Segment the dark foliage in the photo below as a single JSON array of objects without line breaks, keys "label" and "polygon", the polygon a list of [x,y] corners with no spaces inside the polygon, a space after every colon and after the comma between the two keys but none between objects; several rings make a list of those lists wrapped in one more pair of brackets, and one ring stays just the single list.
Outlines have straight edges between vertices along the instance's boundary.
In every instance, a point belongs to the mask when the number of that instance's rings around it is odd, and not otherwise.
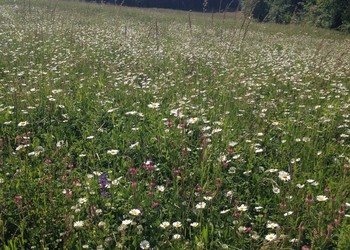
[{"label": "dark foliage", "polygon": [[184,10],[189,11],[187,10],[200,11],[207,11],[211,12],[213,11],[217,12],[220,11],[224,11],[227,7],[231,10],[236,10],[239,5],[239,0],[123,0],[86,0],[86,2],[95,2],[102,3],[100,2],[115,4],[127,6],[131,6],[152,8],[156,7],[157,8],[166,8]]},{"label": "dark foliage", "polygon": [[295,22],[306,21],[312,23],[319,27],[337,29],[339,30],[350,31],[350,0],[275,0],[242,0],[242,5],[245,13],[252,16],[259,21],[270,21],[287,24],[292,22],[297,23]]}]

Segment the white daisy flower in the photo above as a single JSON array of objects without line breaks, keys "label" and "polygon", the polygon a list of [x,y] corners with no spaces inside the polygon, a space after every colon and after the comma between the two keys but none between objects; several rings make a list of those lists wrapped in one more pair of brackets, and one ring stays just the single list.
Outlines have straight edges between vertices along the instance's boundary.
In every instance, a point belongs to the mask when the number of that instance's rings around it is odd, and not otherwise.
[{"label": "white daisy flower", "polygon": [[181,235],[179,234],[175,234],[174,236],[173,234],[173,239],[177,240],[180,239],[181,239]]},{"label": "white daisy flower", "polygon": [[136,216],[140,215],[141,211],[138,209],[133,209],[129,211],[129,215],[130,214],[134,216]]},{"label": "white daisy flower", "polygon": [[82,228],[84,225],[84,221],[78,221],[74,222],[73,226],[75,227],[73,228]]},{"label": "white daisy flower", "polygon": [[160,104],[156,102],[153,102],[147,105],[149,108],[155,109],[158,109],[160,106]]},{"label": "white daisy flower", "polygon": [[113,155],[117,155],[119,151],[120,150],[111,149],[113,150],[109,150],[108,149],[107,154]]},{"label": "white daisy flower", "polygon": [[178,221],[177,221],[172,224],[175,228],[180,228],[182,225],[182,223]]},{"label": "white daisy flower", "polygon": [[271,233],[267,235],[266,234],[265,239],[268,241],[272,241],[276,239],[277,238],[276,234],[272,233]]},{"label": "white daisy flower", "polygon": [[237,208],[238,211],[242,212],[247,211],[248,207],[245,205],[243,204],[238,207]]},{"label": "white daisy flower", "polygon": [[289,174],[290,173],[288,173],[284,171],[280,171],[279,174],[279,178],[283,181],[289,181],[291,178]]},{"label": "white daisy flower", "polygon": [[149,249],[150,248],[150,244],[147,240],[143,240],[140,244],[140,248],[143,249]]},{"label": "white daisy flower", "polygon": [[132,220],[128,219],[122,221],[122,225],[126,226],[127,225],[131,224],[132,222]]},{"label": "white daisy flower", "polygon": [[319,195],[315,198],[319,201],[327,201],[328,199],[329,198],[323,195]]},{"label": "white daisy flower", "polygon": [[196,205],[196,209],[204,209],[206,207],[206,203],[205,202],[201,202]]},{"label": "white daisy flower", "polygon": [[168,227],[170,224],[169,222],[165,221],[161,223],[160,226],[160,227],[164,229]]},{"label": "white daisy flower", "polygon": [[23,127],[29,124],[27,121],[22,121],[18,123],[19,128],[20,127]]}]

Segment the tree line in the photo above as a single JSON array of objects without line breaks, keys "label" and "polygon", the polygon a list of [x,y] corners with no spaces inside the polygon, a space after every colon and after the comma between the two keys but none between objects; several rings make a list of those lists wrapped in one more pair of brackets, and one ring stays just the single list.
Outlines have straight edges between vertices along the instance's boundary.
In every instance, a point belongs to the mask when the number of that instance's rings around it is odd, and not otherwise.
[{"label": "tree line", "polygon": [[224,11],[228,9],[232,10],[236,10],[239,5],[240,0],[86,0],[87,2],[108,3],[121,5],[127,6],[131,6],[151,8],[166,8],[184,10],[188,11],[190,10],[195,11],[216,12],[220,12]]},{"label": "tree line", "polygon": [[245,13],[251,15],[259,21],[271,21],[285,24],[303,22],[308,22],[320,27],[342,30],[350,32],[350,0],[243,0],[242,2]]},{"label": "tree line", "polygon": [[350,0],[84,0],[88,2],[108,3],[129,6],[156,8],[169,8],[189,11],[190,10],[195,11],[214,12],[233,11],[242,10],[246,16],[252,17],[261,22],[270,21],[285,24],[303,22],[311,23],[319,27],[326,28],[336,29],[350,32]]}]

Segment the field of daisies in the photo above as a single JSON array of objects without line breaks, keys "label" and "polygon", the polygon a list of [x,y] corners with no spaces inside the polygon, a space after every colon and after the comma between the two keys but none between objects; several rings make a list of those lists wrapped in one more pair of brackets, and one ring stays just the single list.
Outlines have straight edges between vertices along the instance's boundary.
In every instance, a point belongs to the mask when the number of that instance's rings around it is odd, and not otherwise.
[{"label": "field of daisies", "polygon": [[0,0],[0,249],[167,249],[349,249],[350,218],[350,39],[349,35],[311,28],[306,25],[281,26],[270,24],[259,24],[237,13],[200,13],[134,8],[52,0]]}]

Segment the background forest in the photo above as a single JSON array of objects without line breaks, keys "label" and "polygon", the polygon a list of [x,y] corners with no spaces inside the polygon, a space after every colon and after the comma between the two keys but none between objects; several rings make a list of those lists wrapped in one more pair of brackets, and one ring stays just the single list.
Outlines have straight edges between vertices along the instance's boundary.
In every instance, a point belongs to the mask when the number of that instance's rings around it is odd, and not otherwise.
[{"label": "background forest", "polygon": [[[335,29],[350,32],[350,0],[190,0],[192,1],[184,0],[104,0],[105,3],[122,4],[128,6],[147,7],[166,8],[186,10],[215,12],[229,10],[233,11],[238,10],[243,10],[246,15],[252,16],[257,20],[261,22],[268,21],[285,24],[305,22],[313,24],[318,27]],[[94,2],[102,3],[102,0],[95,0]],[[93,1],[86,0],[88,3]]]}]

